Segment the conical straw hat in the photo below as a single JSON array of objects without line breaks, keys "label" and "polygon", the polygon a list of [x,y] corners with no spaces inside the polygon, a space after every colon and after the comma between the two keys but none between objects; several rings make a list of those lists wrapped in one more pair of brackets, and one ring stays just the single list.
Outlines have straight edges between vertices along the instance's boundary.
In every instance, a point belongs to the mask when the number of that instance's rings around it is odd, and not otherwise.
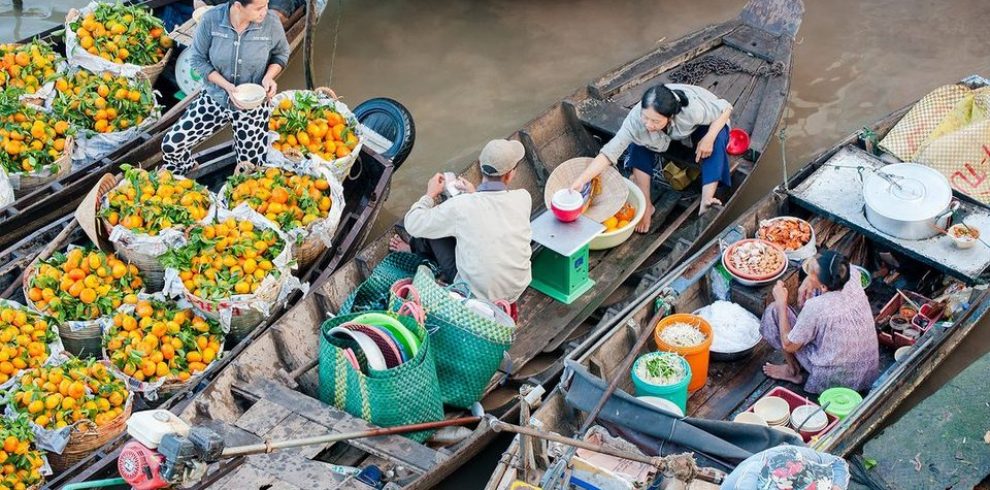
[{"label": "conical straw hat", "polygon": [[[628,200],[629,190],[622,176],[613,166],[609,166],[598,176],[601,190],[599,194],[592,196],[589,208],[584,212],[584,216],[597,222],[602,222],[617,213]],[[548,178],[544,191],[545,205],[549,210],[553,195],[559,190],[569,188],[575,179],[586,169],[593,159],[589,157],[579,157],[565,161],[555,168]]]}]

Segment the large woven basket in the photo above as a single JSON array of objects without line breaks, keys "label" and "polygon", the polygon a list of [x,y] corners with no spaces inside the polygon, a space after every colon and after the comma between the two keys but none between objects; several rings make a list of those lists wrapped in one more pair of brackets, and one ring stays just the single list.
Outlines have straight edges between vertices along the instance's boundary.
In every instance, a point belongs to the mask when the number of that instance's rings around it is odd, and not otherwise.
[{"label": "large woven basket", "polygon": [[[97,357],[101,355],[102,349],[102,324],[107,321],[106,317],[101,317],[94,320],[71,322],[72,326],[65,322],[58,324],[58,332],[66,351],[80,358]],[[30,281],[34,276],[39,257],[24,270],[22,286],[25,304],[35,311],[40,311],[29,297]]]},{"label": "large woven basket", "polygon": [[126,423],[132,412],[132,404],[129,400],[125,407],[124,411],[111,422],[101,427],[93,427],[85,432],[73,428],[69,441],[62,453],[48,452],[47,457],[54,472],[59,473],[71,467],[99,449],[126,430]]},{"label": "large woven basket", "polygon": [[[146,252],[139,246],[130,246],[120,241],[113,241],[114,250],[119,257],[128,262],[135,264],[140,271],[146,290],[150,292],[157,292],[162,291],[164,284],[164,276],[165,268],[159,261],[159,255]],[[121,180],[114,184],[107,185],[109,181],[101,183],[97,199],[98,206],[102,209],[102,204],[104,196],[123,182]],[[106,218],[100,218],[101,224],[106,236],[108,236],[113,227]],[[181,175],[174,178],[183,178]]]},{"label": "large woven basket", "polygon": [[[133,65],[140,67],[140,72],[144,75],[154,84],[165,68],[175,48],[169,48],[158,63],[151,65]],[[67,32],[70,33],[67,37],[66,47],[67,51],[71,48],[69,40],[71,37],[73,46],[78,48],[79,46],[75,44],[77,40],[69,25],[76,20],[82,15],[80,10],[73,8],[67,13],[64,26]],[[95,58],[101,63],[106,63],[120,68],[95,69],[91,67],[84,66],[82,67],[95,72],[104,71],[109,71],[117,75],[123,74],[121,69],[124,65],[106,61],[87,53],[86,56]],[[67,52],[66,56],[67,60],[71,58],[71,53]]]},{"label": "large woven basket", "polygon": [[278,299],[278,295],[287,280],[291,277],[290,269],[283,269],[278,280],[278,287],[271,288],[269,295],[262,297],[254,294],[250,301],[232,302],[228,300],[220,301],[214,301],[201,298],[186,289],[184,296],[198,311],[208,318],[221,322],[221,310],[227,308],[231,310],[230,325],[226,340],[232,344],[236,344],[246,337],[259,325],[268,318],[264,313],[250,306],[250,304],[259,301],[264,302],[273,307]]},{"label": "large woven basket", "polygon": [[14,192],[17,199],[21,198],[37,189],[54,181],[68,174],[71,169],[71,156],[74,145],[74,141],[71,137],[67,137],[62,156],[53,162],[56,167],[54,172],[48,169],[38,172],[16,174],[19,179],[19,186]]}]

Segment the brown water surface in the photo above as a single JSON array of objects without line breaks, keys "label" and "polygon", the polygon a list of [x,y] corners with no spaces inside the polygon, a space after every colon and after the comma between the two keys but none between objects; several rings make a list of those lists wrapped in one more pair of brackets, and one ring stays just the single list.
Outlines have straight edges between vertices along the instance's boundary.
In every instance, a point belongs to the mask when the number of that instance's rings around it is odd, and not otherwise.
[{"label": "brown water surface", "polygon": [[[659,40],[672,40],[705,25],[733,17],[745,3],[740,0],[521,1],[451,2],[433,0],[405,1],[343,2],[341,10],[333,0],[320,25],[317,49],[317,80],[326,83],[333,69],[332,87],[351,105],[374,96],[397,98],[413,112],[417,128],[416,149],[395,177],[386,215],[376,229],[381,232],[425,190],[425,182],[434,172],[461,169],[489,139],[506,136],[547,107],[605,71],[655,48]],[[788,167],[792,171],[839,138],[920,97],[937,86],[974,73],[990,76],[990,53],[985,34],[990,21],[990,4],[983,0],[806,0],[806,12],[795,51],[791,94],[784,118]],[[31,16],[20,19],[12,15],[9,0],[0,0],[0,40],[16,39],[60,21],[68,7],[86,2],[65,0],[27,1]],[[782,173],[779,145],[773,144],[723,225],[781,181]],[[988,348],[986,321],[970,341],[920,388],[909,405],[918,401]],[[448,487],[479,488],[496,460],[489,456],[460,474]],[[281,81],[282,88],[297,88],[303,85],[301,57],[295,57]],[[335,58],[333,42],[338,10],[340,15]]]}]

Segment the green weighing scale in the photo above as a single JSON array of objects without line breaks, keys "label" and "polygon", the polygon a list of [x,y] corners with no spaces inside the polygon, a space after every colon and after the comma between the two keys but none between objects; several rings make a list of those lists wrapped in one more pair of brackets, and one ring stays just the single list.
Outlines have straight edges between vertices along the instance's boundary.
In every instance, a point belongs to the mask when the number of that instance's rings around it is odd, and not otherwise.
[{"label": "green weighing scale", "polygon": [[589,242],[606,229],[602,224],[583,216],[572,222],[566,223],[558,220],[549,209],[541,214],[531,222],[532,239],[541,246],[532,258],[532,276],[531,287],[565,304],[569,304],[586,292],[596,283],[589,278]]}]

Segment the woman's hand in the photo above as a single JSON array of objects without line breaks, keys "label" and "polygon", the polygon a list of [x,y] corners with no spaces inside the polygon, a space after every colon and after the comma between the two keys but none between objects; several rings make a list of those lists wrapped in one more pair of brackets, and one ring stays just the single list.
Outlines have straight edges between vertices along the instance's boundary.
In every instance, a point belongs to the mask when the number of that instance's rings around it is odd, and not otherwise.
[{"label": "woman's hand", "polygon": [[277,91],[277,84],[273,78],[267,76],[262,79],[261,86],[266,90],[266,94],[269,99],[276,95]]},{"label": "woman's hand", "polygon": [[778,280],[773,288],[772,293],[774,300],[778,305],[783,306],[787,306],[789,292],[783,281]]},{"label": "woman's hand", "polygon": [[700,140],[696,149],[696,163],[698,163],[703,159],[708,157],[712,154],[714,145],[715,137],[708,133]]},{"label": "woman's hand", "polygon": [[236,87],[228,83],[229,87],[224,87],[228,95],[228,99],[233,106],[240,110],[246,110],[239,102],[236,96]]}]

